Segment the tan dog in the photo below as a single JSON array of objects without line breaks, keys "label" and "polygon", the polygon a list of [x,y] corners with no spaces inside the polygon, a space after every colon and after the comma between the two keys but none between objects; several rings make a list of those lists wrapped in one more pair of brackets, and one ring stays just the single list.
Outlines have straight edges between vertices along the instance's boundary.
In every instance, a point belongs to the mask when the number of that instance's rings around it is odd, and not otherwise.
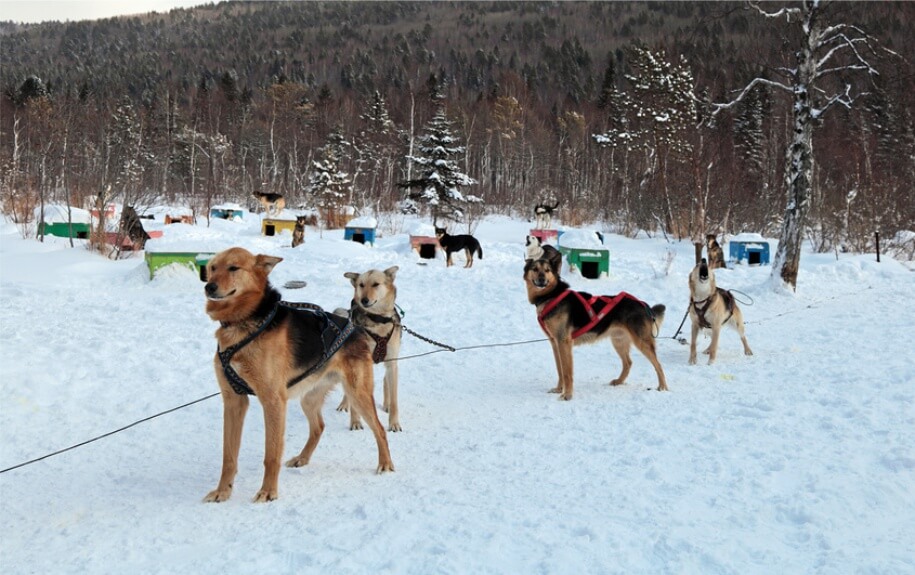
[{"label": "tan dog", "polygon": [[573,346],[593,342],[609,337],[622,362],[622,372],[609,385],[621,385],[626,381],[631,367],[630,347],[633,343],[654,367],[658,378],[658,391],[667,390],[665,375],[657,357],[654,337],[660,329],[664,316],[665,306],[660,304],[651,307],[626,293],[609,296],[593,296],[587,293],[570,290],[568,285],[560,279],[551,263],[545,259],[530,260],[525,264],[524,275],[529,302],[536,306],[539,321],[552,346],[559,380],[557,385],[551,392],[560,394],[560,399],[569,400],[573,394]]},{"label": "tan dog", "polygon": [[689,361],[690,366],[697,363],[697,337],[700,329],[711,330],[711,343],[703,353],[709,354],[708,364],[713,364],[716,359],[720,332],[723,326],[727,325],[738,331],[746,355],[753,355],[744,332],[744,322],[742,313],[730,292],[717,287],[713,270],[704,258],[694,267],[689,276],[690,301],[689,312],[692,324]]},{"label": "tan dog", "polygon": [[307,216],[297,216],[292,239],[292,247],[294,248],[304,243],[305,228],[308,218]]},{"label": "tan dog", "polygon": [[272,193],[264,193],[255,191],[252,195],[258,200],[267,216],[272,217],[278,216],[285,208],[286,203],[283,195]]},{"label": "tan dog", "polygon": [[[348,316],[356,325],[365,329],[374,342],[373,361],[377,364],[385,361],[385,373],[383,381],[383,410],[389,414],[388,431],[397,432],[402,430],[399,420],[397,395],[398,385],[398,359],[401,342],[402,328],[399,315],[395,307],[396,293],[395,279],[398,267],[394,266],[382,271],[374,269],[361,273],[348,272],[343,275],[350,280],[354,288],[354,296],[349,310],[339,309],[334,312]],[[351,428],[360,430],[361,424],[358,412],[351,410]],[[349,406],[348,398],[345,397],[336,410],[345,412]]]},{"label": "tan dog", "polygon": [[[370,340],[364,331],[352,325],[344,318],[325,313],[314,305],[281,303],[281,295],[269,284],[268,275],[281,258],[264,255],[254,255],[241,248],[232,248],[214,256],[207,265],[206,310],[211,319],[221,322],[215,334],[218,344],[214,365],[224,404],[223,460],[221,476],[217,488],[205,496],[205,501],[221,502],[230,498],[236,471],[244,418],[249,404],[247,392],[256,395],[264,409],[266,447],[263,483],[253,501],[266,502],[278,497],[278,479],[284,444],[286,404],[289,397],[298,397],[309,422],[309,438],[300,454],[285,463],[291,467],[306,466],[325,429],[321,409],[328,391],[338,382],[342,382],[346,394],[373,431],[378,449],[378,472],[393,471],[386,435],[377,415],[373,397],[373,371]],[[324,338],[329,332],[333,340]]]},{"label": "tan dog", "polygon": [[714,234],[707,234],[706,243],[707,248],[708,264],[711,269],[726,268],[726,264],[723,250]]}]

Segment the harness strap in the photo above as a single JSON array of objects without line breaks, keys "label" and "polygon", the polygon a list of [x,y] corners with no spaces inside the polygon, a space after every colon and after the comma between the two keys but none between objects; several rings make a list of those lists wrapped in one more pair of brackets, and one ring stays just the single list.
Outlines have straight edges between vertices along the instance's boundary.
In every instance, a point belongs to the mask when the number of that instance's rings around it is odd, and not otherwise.
[{"label": "harness strap", "polygon": [[315,304],[300,302],[286,302],[280,301],[271,311],[259,327],[241,341],[223,350],[217,350],[217,354],[223,367],[224,373],[229,383],[235,392],[240,395],[255,395],[252,389],[230,364],[232,357],[241,349],[250,343],[266,330],[275,317],[277,310],[281,306],[295,310],[308,312],[321,316],[324,322],[322,330],[322,339],[324,347],[324,352],[320,359],[300,375],[293,378],[287,382],[287,388],[291,387],[308,377],[321,368],[340,348],[355,330],[354,324],[347,318],[339,316],[330,317],[331,315]]},{"label": "harness strap", "polygon": [[[594,295],[587,299],[578,291],[567,289],[543,307],[538,316],[538,321],[545,334],[550,335],[544,320],[555,307],[571,293],[575,295],[584,307],[590,318],[588,323],[572,333],[572,338],[576,339],[589,331],[609,314],[616,305],[625,298],[631,299],[640,303],[648,309],[650,314],[650,307],[644,302],[626,292],[621,292],[614,296]],[[595,314],[594,305],[598,302],[604,302],[603,307]]]},{"label": "harness strap", "polygon": [[[718,295],[725,301],[725,307],[728,312],[728,316],[723,320],[721,325],[725,325],[730,320],[733,315],[734,303],[733,295],[729,291],[722,288],[716,288],[716,292],[703,300],[696,301],[692,301],[692,305],[698,317],[699,321],[700,327],[704,329],[712,329],[711,323],[706,319],[705,315],[713,300],[714,296]],[[697,304],[705,302],[701,307]]]},{"label": "harness strap", "polygon": [[388,323],[393,324],[390,332],[385,336],[379,336],[366,328],[365,331],[374,341],[376,345],[372,355],[373,363],[378,364],[383,362],[387,355],[387,346],[395,330],[402,328],[400,317],[401,312],[395,308],[395,314],[389,317],[367,312],[356,304],[355,300],[352,300],[349,315],[351,319],[356,315],[364,316],[375,323],[386,324]]}]

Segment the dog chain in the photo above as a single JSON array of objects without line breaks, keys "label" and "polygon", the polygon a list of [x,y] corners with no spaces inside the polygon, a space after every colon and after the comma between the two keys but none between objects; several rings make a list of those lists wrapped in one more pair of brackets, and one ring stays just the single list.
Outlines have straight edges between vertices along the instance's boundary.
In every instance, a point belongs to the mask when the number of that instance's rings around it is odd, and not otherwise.
[{"label": "dog chain", "polygon": [[452,352],[457,351],[454,347],[446,345],[421,335],[401,324],[402,329],[408,333],[419,339],[436,346]]}]

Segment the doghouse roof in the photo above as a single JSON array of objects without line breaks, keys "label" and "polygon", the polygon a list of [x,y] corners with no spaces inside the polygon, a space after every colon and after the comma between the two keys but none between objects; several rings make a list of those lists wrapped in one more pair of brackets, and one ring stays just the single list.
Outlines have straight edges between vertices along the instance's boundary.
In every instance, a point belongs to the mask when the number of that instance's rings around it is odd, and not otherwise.
[{"label": "doghouse roof", "polygon": [[346,227],[351,228],[377,228],[377,222],[376,218],[368,216],[361,216],[363,217],[358,217],[351,220],[346,224]]},{"label": "doghouse roof", "polygon": [[571,249],[586,249],[603,248],[603,244],[595,231],[591,230],[569,230],[563,232],[559,237],[558,242],[560,246]]},{"label": "doghouse roof", "polygon": [[[70,207],[70,216],[68,219],[68,208],[64,205],[49,204],[44,206],[44,216],[43,221],[49,224],[58,223],[66,223],[71,220],[74,223],[88,224],[91,223],[91,215],[89,211],[75,207]],[[41,207],[37,207],[34,212],[36,221],[41,221]]]},{"label": "doghouse roof", "polygon": [[742,233],[734,236],[730,238],[730,241],[745,242],[764,242],[765,240],[761,234],[757,233]]}]

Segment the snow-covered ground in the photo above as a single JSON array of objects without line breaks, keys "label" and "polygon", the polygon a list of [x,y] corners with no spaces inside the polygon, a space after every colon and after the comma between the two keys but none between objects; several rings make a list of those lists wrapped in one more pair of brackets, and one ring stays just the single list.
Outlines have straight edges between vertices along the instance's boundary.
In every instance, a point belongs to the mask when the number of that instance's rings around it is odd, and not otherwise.
[{"label": "snow-covered ground", "polygon": [[[694,256],[691,244],[605,235],[611,263],[609,277],[592,281],[570,274],[572,286],[596,293],[628,292],[668,307],[658,346],[671,392],[658,393],[654,371],[638,352],[627,386],[610,388],[620,364],[609,343],[575,349],[575,399],[566,403],[547,393],[557,379],[548,342],[435,353],[402,361],[400,391],[402,433],[388,434],[396,473],[375,475],[376,447],[368,431],[348,431],[348,416],[334,411],[340,391],[329,396],[324,412],[328,427],[309,467],[281,470],[279,501],[252,504],[262,476],[263,422],[256,400],[249,411],[233,498],[222,505],[200,502],[217,481],[221,462],[221,401],[214,397],[57,456],[0,474],[0,567],[3,573],[392,573],[396,574],[817,573],[915,573],[915,346],[915,274],[893,260],[876,263],[872,255],[803,254],[797,294],[771,289],[769,266],[718,271],[718,285],[739,290],[755,302],[744,309],[753,357],[744,357],[736,333],[725,332],[716,365],[687,366],[688,347],[672,339],[688,305],[687,278]],[[59,239],[23,240],[8,222],[0,231],[0,470],[58,450],[217,392],[212,369],[215,326],[204,313],[203,285],[191,270],[169,267],[151,281],[142,257],[112,262]],[[283,290],[286,298],[333,308],[347,304],[353,293],[342,273],[398,265],[398,298],[407,328],[458,348],[542,339],[521,278],[527,222],[488,218],[476,230],[485,254],[468,270],[436,260],[420,266],[405,234],[382,234],[373,248],[342,240],[343,232],[307,232],[305,245],[291,249],[289,232],[262,238],[257,217],[240,222],[214,221],[210,227],[173,224],[148,249],[221,249],[235,245],[285,258],[272,273],[273,284],[307,279],[305,289]],[[288,406],[287,455],[298,451],[308,435],[306,420],[294,402]],[[406,334],[401,355],[417,355],[437,348]],[[381,367],[376,368],[376,397],[380,398]]]}]

